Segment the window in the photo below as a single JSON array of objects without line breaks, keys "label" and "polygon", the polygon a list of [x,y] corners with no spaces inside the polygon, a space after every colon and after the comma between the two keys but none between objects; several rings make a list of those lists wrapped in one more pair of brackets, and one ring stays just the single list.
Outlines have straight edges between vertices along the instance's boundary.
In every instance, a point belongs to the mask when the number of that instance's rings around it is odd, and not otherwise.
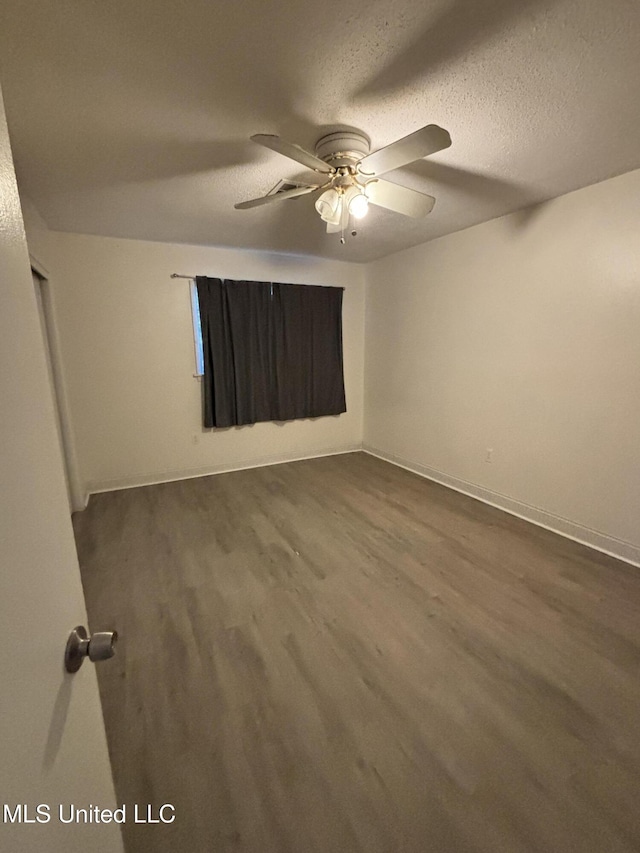
[{"label": "window", "polygon": [[281,421],[341,414],[346,411],[342,351],[342,288],[265,282],[235,281],[198,277],[196,281],[199,308],[204,369],[204,427],[225,427],[267,421]]},{"label": "window", "polygon": [[191,308],[194,340],[195,360],[196,371],[194,376],[201,377],[204,375],[204,359],[201,322],[197,288],[195,280],[191,280],[190,285]]}]

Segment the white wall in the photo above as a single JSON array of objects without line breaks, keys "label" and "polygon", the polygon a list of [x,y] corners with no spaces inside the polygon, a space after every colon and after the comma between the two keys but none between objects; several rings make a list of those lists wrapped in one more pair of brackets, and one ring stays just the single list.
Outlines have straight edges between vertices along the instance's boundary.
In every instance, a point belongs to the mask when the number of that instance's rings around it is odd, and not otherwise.
[{"label": "white wall", "polygon": [[[561,197],[538,208],[501,218],[380,260],[368,269],[366,333],[365,448],[619,555],[640,562],[640,170]],[[493,449],[493,462],[485,462],[488,447]]]},{"label": "white wall", "polygon": [[[106,238],[47,231],[29,204],[24,204],[30,249],[50,270],[65,379],[81,481],[91,491],[193,475],[287,459],[359,448],[362,440],[364,315],[364,271],[361,266],[272,254]],[[172,272],[233,278],[344,286],[343,325],[347,414],[336,417],[208,431],[201,428],[201,385],[194,377],[194,353],[188,281],[169,279]]]}]

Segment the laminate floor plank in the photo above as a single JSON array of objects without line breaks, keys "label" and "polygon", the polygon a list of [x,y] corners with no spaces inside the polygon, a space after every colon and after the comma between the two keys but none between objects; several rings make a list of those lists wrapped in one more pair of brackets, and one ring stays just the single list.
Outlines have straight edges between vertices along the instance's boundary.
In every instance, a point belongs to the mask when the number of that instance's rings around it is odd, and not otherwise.
[{"label": "laminate floor plank", "polygon": [[74,524],[91,629],[117,629],[122,637],[115,658],[97,669],[117,798],[128,805],[172,803],[178,816],[172,825],[124,824],[127,853],[182,851],[243,853],[639,853],[640,844],[640,570],[367,455],[355,453],[96,495]]}]

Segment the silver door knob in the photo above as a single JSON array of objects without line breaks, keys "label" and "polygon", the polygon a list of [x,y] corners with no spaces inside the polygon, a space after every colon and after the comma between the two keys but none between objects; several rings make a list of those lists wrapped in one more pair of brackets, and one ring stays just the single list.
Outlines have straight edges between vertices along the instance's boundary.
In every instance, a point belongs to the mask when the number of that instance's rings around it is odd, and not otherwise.
[{"label": "silver door knob", "polygon": [[95,662],[110,659],[115,653],[115,645],[118,638],[117,632],[97,632],[89,636],[84,626],[77,626],[69,635],[65,651],[65,667],[68,672],[73,673],[77,672],[86,657]]}]

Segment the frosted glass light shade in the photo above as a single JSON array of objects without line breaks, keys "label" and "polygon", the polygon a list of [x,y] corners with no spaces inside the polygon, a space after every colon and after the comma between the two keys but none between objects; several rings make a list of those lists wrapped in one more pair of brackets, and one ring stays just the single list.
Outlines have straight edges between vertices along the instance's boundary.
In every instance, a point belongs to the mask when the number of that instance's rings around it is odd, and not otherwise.
[{"label": "frosted glass light shade", "polygon": [[315,204],[316,209],[323,221],[333,224],[337,224],[340,220],[341,206],[340,201],[340,196],[335,189],[331,188],[320,195]]}]

